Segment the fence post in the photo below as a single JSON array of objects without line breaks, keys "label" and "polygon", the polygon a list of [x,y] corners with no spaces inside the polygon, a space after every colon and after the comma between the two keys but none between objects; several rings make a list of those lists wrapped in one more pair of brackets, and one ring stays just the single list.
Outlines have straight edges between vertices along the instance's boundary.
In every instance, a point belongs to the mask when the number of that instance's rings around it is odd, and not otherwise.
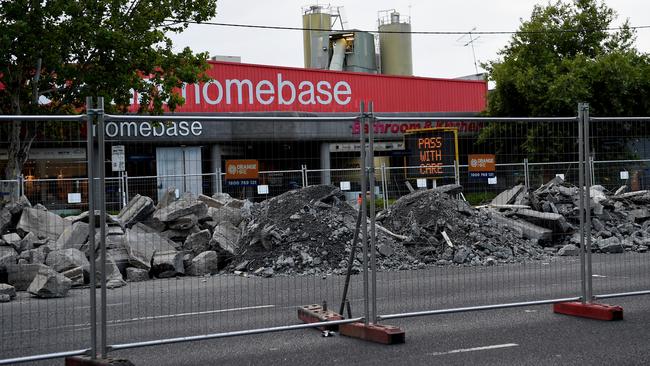
[{"label": "fence post", "polygon": [[526,190],[527,191],[531,190],[530,189],[530,183],[528,159],[526,157],[523,162],[524,170],[524,182]]},{"label": "fence post", "polygon": [[105,156],[104,125],[104,101],[103,97],[98,97],[97,106],[97,125],[99,168],[98,170],[99,180],[99,187],[98,191],[99,195],[100,233],[100,279],[101,283],[100,294],[100,322],[99,326],[100,334],[100,352],[102,360],[107,357],[107,316],[106,311],[107,307],[106,290],[106,209],[105,184]]},{"label": "fence post", "polygon": [[369,175],[370,198],[370,252],[371,296],[371,320],[373,324],[377,322],[376,270],[376,217],[375,194],[375,179],[374,156],[374,103],[369,101],[369,116],[368,120],[369,124],[369,135],[368,133],[369,144],[368,148],[369,154],[368,160],[369,164],[368,177]]},{"label": "fence post", "polygon": [[592,259],[591,246],[592,242],[591,229],[591,205],[590,190],[592,179],[593,170],[591,168],[590,139],[590,124],[589,105],[586,103],[583,104],[583,121],[584,131],[583,135],[584,141],[584,156],[589,157],[590,163],[585,165],[585,229],[586,239],[585,243],[586,255],[585,273],[586,281],[586,301],[590,303],[592,302],[593,295],[592,286]]},{"label": "fence post", "polygon": [[[594,156],[590,154],[589,157],[591,173],[591,185],[595,185],[596,184],[595,173],[595,158]],[[586,152],[589,153],[589,151]]]},{"label": "fence post", "polygon": [[129,179],[127,170],[124,170],[123,181],[124,179],[124,184],[125,204],[129,202],[130,200],[129,196],[128,181]]},{"label": "fence post", "polygon": [[304,188],[308,187],[307,167],[307,166],[303,164],[304,165],[301,165],[302,184],[303,189]]},{"label": "fence post", "polygon": [[216,189],[217,193],[223,193],[222,191],[221,172],[221,168],[219,167],[216,172]]},{"label": "fence post", "polygon": [[364,102],[360,103],[361,114],[360,121],[361,125],[360,132],[360,161],[361,195],[361,216],[360,214],[361,221],[362,249],[362,254],[363,258],[362,262],[363,282],[364,314],[364,324],[369,325],[369,299],[368,266],[368,248],[367,215],[366,207],[367,203],[367,187],[366,180],[367,176],[366,165],[366,139],[365,135],[366,115]]},{"label": "fence post", "polygon": [[381,169],[382,188],[383,204],[383,209],[386,210],[388,209],[388,199],[389,197],[387,189],[387,182],[386,167],[384,162],[382,162]]},{"label": "fence post", "polygon": [[90,268],[90,318],[91,340],[91,358],[96,360],[97,354],[97,322],[96,315],[97,311],[96,296],[96,265],[95,260],[96,256],[95,247],[95,234],[96,230],[94,210],[95,212],[95,197],[94,162],[94,110],[92,107],[93,102],[92,97],[86,97],[87,151],[87,167],[88,185],[87,192],[88,205],[89,233],[88,240],[89,244]]}]

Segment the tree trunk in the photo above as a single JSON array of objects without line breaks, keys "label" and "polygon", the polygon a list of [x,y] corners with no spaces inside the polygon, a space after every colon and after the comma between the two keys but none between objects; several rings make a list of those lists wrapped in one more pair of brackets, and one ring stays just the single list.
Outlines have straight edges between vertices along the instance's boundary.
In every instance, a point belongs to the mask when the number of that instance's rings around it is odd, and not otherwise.
[{"label": "tree trunk", "polygon": [[[21,133],[22,125],[21,121],[12,121],[9,136],[8,159],[4,174],[4,179],[9,180],[16,180],[21,174],[25,163],[28,158],[29,150],[34,139],[25,137],[25,141],[21,140]],[[9,196],[5,198],[17,197],[19,192],[18,183],[6,182],[0,191]],[[18,97],[17,96],[12,99],[13,108],[16,115],[22,115]]]}]

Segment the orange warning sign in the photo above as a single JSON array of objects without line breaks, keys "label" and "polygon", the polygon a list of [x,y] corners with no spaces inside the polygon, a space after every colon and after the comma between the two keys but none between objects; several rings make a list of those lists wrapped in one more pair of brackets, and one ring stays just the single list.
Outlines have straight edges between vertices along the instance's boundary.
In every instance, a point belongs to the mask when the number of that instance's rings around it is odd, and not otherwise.
[{"label": "orange warning sign", "polygon": [[259,175],[259,165],[257,160],[226,160],[226,165],[225,167],[226,171],[225,180],[238,180],[253,179],[257,179]]}]

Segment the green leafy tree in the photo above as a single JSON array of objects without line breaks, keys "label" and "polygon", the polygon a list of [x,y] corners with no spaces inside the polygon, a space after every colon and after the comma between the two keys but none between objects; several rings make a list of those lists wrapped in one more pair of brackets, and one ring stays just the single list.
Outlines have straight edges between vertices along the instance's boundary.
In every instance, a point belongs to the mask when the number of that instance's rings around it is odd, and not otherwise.
[{"label": "green leafy tree", "polygon": [[[25,114],[66,114],[82,112],[86,96],[103,96],[107,102],[106,110],[125,111],[135,90],[141,98],[140,112],[161,113],[165,102],[172,111],[185,101],[173,90],[185,82],[192,83],[205,79],[203,73],[207,68],[207,53],[194,54],[188,47],[178,53],[173,51],[169,34],[182,32],[190,22],[201,22],[215,16],[216,0],[184,1],[180,0],[14,0],[0,2],[0,113],[16,115]],[[9,158],[3,175],[11,180],[20,174],[36,132],[19,121],[14,121],[4,126],[3,135],[8,136],[8,148]]]},{"label": "green leafy tree", "polygon": [[[595,0],[576,0],[569,3],[559,1],[542,6],[536,5],[529,20],[523,22],[506,47],[499,52],[500,58],[485,65],[490,79],[496,83],[496,88],[489,94],[487,114],[491,116],[529,116],[533,117],[576,116],[578,102],[589,102],[591,115],[606,116],[632,116],[647,115],[650,111],[650,64],[648,55],[639,53],[634,46],[635,34],[626,20],[621,26],[615,26],[616,13],[603,2]],[[499,152],[518,158],[524,156],[537,161],[557,160],[564,154],[567,159],[576,151],[575,139],[558,137],[577,136],[577,125],[545,123],[495,123],[490,125],[481,133],[480,142],[490,145]]]}]

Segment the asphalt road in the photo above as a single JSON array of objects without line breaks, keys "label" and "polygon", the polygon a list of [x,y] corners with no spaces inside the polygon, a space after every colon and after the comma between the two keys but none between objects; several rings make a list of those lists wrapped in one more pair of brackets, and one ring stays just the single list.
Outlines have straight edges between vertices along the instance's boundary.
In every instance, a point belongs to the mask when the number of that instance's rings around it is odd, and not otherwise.
[{"label": "asphalt road", "polygon": [[[293,365],[342,363],[347,364],[487,364],[539,365],[584,362],[594,365],[650,365],[650,296],[609,299],[609,303],[625,306],[625,321],[602,322],[552,314],[550,305],[434,316],[386,321],[406,329],[407,341],[404,345],[382,346],[340,336],[322,337],[317,330],[304,330],[130,349],[112,352],[113,356],[125,357],[140,365],[279,364]],[[270,279],[227,275],[202,278],[184,278],[132,283],[123,288],[108,291],[108,344],[117,344],[274,326],[297,324],[296,306],[327,301],[330,307],[337,308],[344,277],[336,276],[275,277]],[[377,279],[378,315],[404,312],[579,296],[580,284],[577,258],[489,267],[440,267],[429,270],[390,272],[379,273]],[[0,305],[0,359],[43,353],[87,348],[89,336],[89,289],[77,289],[64,299],[37,300],[22,294],[17,301]],[[594,256],[594,292],[599,294],[650,289],[650,255],[629,254],[613,256]],[[351,293],[353,316],[363,316],[362,276],[353,276]],[[61,365],[61,359],[33,363],[37,365]]]}]

